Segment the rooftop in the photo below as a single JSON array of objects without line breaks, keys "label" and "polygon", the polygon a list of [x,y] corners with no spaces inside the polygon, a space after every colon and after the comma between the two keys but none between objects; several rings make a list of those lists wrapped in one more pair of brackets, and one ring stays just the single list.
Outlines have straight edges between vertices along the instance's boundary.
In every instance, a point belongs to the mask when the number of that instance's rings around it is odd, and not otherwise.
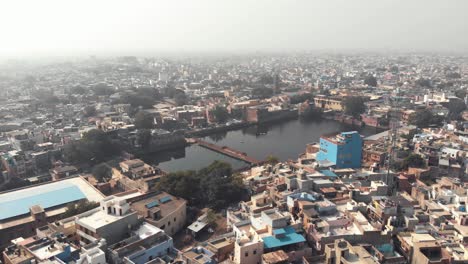
[{"label": "rooftop", "polygon": [[305,242],[305,238],[301,235],[296,233],[296,231],[291,227],[287,227],[283,228],[274,230],[275,236],[272,236],[264,237],[263,240],[265,248],[276,248],[289,245]]},{"label": "rooftop", "polygon": [[[141,197],[136,197],[133,199],[131,199],[131,205],[132,209],[138,211],[140,215],[148,216],[147,212],[148,210],[152,211],[156,210],[160,212],[160,218],[163,218],[171,214],[185,204],[187,204],[185,200],[168,194],[164,192],[160,193],[153,193],[145,195]],[[158,218],[153,220],[159,220]]]},{"label": "rooftop", "polygon": [[54,207],[85,199],[92,201],[100,201],[103,197],[103,195],[91,186],[84,180],[81,178],[77,177],[46,184],[34,186],[27,188],[0,194],[0,221],[30,213],[30,208],[36,205],[40,205],[45,210]]}]

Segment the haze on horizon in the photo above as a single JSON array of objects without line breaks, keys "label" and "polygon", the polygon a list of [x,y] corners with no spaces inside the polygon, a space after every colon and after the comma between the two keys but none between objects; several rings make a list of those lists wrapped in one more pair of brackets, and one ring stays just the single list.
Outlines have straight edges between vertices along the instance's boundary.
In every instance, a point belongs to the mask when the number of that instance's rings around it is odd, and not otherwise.
[{"label": "haze on horizon", "polygon": [[362,0],[334,0],[330,1],[292,0],[254,0],[172,0],[168,1],[92,0],[71,1],[55,0],[17,0],[0,2],[0,29],[1,34],[0,57],[100,55],[116,55],[145,54],[161,52],[285,52],[322,50],[399,51],[434,51],[460,53],[468,53],[468,20],[466,16],[468,1],[460,0],[439,1],[433,0],[396,0],[392,1]]}]

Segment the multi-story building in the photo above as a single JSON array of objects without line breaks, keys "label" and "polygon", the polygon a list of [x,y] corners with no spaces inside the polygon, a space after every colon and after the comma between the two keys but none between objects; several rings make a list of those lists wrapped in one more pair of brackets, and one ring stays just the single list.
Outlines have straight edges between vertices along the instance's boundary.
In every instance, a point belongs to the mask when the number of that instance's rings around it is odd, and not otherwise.
[{"label": "multi-story building", "polygon": [[50,183],[12,191],[0,194],[0,249],[5,247],[20,234],[23,236],[30,236],[34,235],[37,228],[45,226],[49,222],[55,222],[63,217],[63,215],[67,210],[67,205],[81,201],[85,201],[96,202],[101,200],[104,196],[81,177],[75,177]]},{"label": "multi-story building", "polygon": [[174,234],[183,228],[186,222],[186,202],[184,199],[173,196],[163,192],[154,193],[154,192],[128,200],[131,202],[131,208],[136,211],[142,216],[146,219],[144,220],[159,228],[164,230],[167,234],[172,235]]},{"label": "multi-story building", "polygon": [[322,136],[320,139],[320,150],[317,155],[317,159],[321,165],[326,166],[334,166],[337,168],[357,168],[361,167],[362,147],[363,141],[359,133],[355,131],[349,132],[343,132],[337,135],[327,136]]},{"label": "multi-story building", "polygon": [[141,222],[138,218],[137,212],[131,210],[129,203],[123,198],[113,196],[109,196],[101,201],[99,207],[76,216],[76,229],[80,244],[84,245],[96,242],[103,238],[106,239],[107,244],[113,244],[125,238],[130,230],[135,227]]},{"label": "multi-story building", "polygon": [[13,245],[7,247],[3,253],[3,258],[6,264],[12,264],[39,263],[67,263],[79,259],[79,251],[77,247],[71,244],[64,242],[62,238],[58,237],[54,238],[45,237],[41,238],[37,237],[30,237],[25,239],[21,237],[13,240]]},{"label": "multi-story building", "polygon": [[121,264],[125,263],[132,264],[142,264],[161,258],[168,258],[172,260],[176,257],[176,251],[174,250],[172,238],[160,229],[148,223],[143,223],[139,228],[132,232],[132,234],[129,238],[122,240],[115,244],[109,247],[110,262],[114,264]]},{"label": "multi-story building", "polygon": [[159,180],[163,173],[159,168],[149,165],[145,163],[139,159],[133,159],[120,162],[120,168],[113,168],[112,170],[113,178],[118,179],[120,184],[122,188],[128,191],[130,190],[139,189],[147,192],[154,188],[154,187]]},{"label": "multi-story building", "polygon": [[337,98],[328,97],[323,95],[319,95],[314,98],[314,105],[318,108],[324,109],[326,110],[343,111],[344,107],[341,99]]},{"label": "multi-story building", "polygon": [[25,152],[13,150],[3,154],[1,157],[2,164],[10,176],[15,176],[23,178],[27,176],[33,169],[33,165],[31,160],[27,158]]},{"label": "multi-story building", "polygon": [[234,262],[237,263],[253,264],[260,263],[262,255],[264,251],[264,246],[263,241],[255,238],[244,235],[237,239],[235,244],[234,251]]},{"label": "multi-story building", "polygon": [[194,247],[188,249],[181,253],[181,257],[184,263],[191,264],[213,264],[218,263],[213,259],[215,258],[215,254],[206,248],[202,247]]}]

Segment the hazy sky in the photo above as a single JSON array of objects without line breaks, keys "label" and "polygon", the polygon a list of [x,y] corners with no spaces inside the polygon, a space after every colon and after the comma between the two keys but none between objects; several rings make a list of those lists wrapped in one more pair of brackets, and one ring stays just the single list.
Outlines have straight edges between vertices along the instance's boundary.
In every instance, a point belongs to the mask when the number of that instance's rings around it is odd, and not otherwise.
[{"label": "hazy sky", "polygon": [[0,56],[51,55],[64,55],[119,54],[124,55],[161,52],[288,51],[321,50],[383,50],[468,52],[468,0],[320,0],[169,0],[163,1],[121,0],[0,0]]}]

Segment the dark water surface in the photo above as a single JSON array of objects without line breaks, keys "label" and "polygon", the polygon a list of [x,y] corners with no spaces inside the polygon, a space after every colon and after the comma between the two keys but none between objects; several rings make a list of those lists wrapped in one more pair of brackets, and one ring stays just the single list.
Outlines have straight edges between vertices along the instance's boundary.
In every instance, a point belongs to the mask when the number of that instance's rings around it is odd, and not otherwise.
[{"label": "dark water surface", "polygon": [[[254,126],[242,129],[214,134],[206,137],[203,139],[221,146],[228,146],[234,149],[247,153],[248,155],[260,160],[264,160],[269,154],[277,157],[281,160],[296,159],[300,153],[305,152],[305,144],[313,142],[318,142],[321,135],[336,132],[358,130],[362,135],[367,136],[381,132],[381,130],[369,127],[355,127],[331,120],[322,120],[316,121],[299,119],[284,122],[277,124],[273,124]],[[205,167],[215,160],[220,160],[228,162],[236,169],[249,165],[243,162],[212,151],[196,145],[192,145],[185,148],[174,151],[163,152],[146,158],[146,161],[158,166],[162,169],[169,172],[192,169],[196,170]]]}]

